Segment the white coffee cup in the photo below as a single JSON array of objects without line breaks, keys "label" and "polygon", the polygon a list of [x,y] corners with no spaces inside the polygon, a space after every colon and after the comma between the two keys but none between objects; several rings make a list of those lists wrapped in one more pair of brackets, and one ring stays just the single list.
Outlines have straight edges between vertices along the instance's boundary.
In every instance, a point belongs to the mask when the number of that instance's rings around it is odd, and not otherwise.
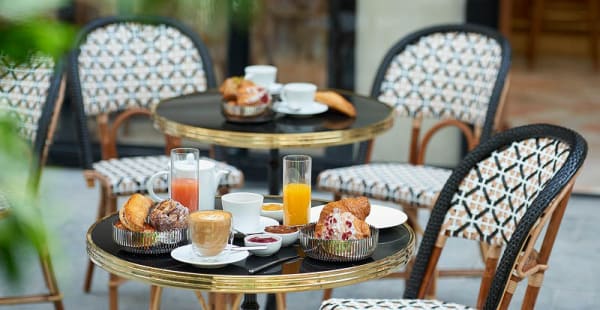
[{"label": "white coffee cup", "polygon": [[223,195],[221,198],[223,210],[231,213],[233,217],[233,225],[234,229],[243,233],[260,232],[260,213],[264,197],[259,194],[247,192],[236,192]]},{"label": "white coffee cup", "polygon": [[302,108],[302,106],[314,102],[314,98],[316,93],[317,87],[315,84],[307,83],[289,83],[284,86],[281,92],[281,98],[285,103],[289,109],[294,110],[298,110]]},{"label": "white coffee cup", "polygon": [[275,83],[276,79],[277,69],[275,66],[265,65],[251,65],[253,66],[248,66],[244,68],[245,74],[244,78],[251,81],[255,83],[259,86],[264,87],[268,89],[271,85]]}]

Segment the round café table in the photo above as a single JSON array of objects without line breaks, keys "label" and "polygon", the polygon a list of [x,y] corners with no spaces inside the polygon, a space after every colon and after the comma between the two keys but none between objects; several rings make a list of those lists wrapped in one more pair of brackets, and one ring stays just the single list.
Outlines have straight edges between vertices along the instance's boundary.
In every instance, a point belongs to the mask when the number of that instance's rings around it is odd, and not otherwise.
[{"label": "round caf\u00e9 table", "polygon": [[[169,254],[151,255],[134,254],[123,251],[112,239],[112,225],[119,215],[112,214],[94,223],[87,232],[87,251],[92,262],[109,272],[121,277],[145,282],[163,287],[169,287],[227,293],[245,293],[246,297],[242,305],[242,309],[258,309],[255,293],[282,293],[340,287],[386,276],[393,271],[406,265],[412,256],[415,249],[415,233],[406,223],[385,229],[380,229],[378,245],[373,255],[365,260],[349,263],[334,263],[321,261],[305,257],[297,243],[289,247],[282,248],[277,254],[267,257],[250,256],[244,260],[216,269],[203,269],[176,261]],[[299,254],[299,257],[287,262],[278,263],[253,274],[249,270],[281,258],[293,257]],[[265,202],[281,202],[281,196],[265,196]],[[316,206],[326,202],[322,200],[313,200],[311,205]],[[220,208],[220,198],[215,202]],[[237,237],[235,243],[243,241]]]},{"label": "round caf\u00e9 table", "polygon": [[301,118],[275,113],[270,118],[255,122],[253,120],[237,121],[228,120],[221,111],[222,96],[215,89],[206,92],[186,95],[165,100],[153,107],[152,112],[155,127],[164,133],[179,138],[186,138],[219,146],[255,149],[269,149],[268,181],[270,194],[279,194],[279,177],[277,173],[279,166],[279,149],[299,147],[327,147],[369,140],[391,128],[394,120],[392,108],[372,98],[341,90],[336,90],[354,105],[357,112],[356,118],[351,118],[330,110],[324,113]]}]

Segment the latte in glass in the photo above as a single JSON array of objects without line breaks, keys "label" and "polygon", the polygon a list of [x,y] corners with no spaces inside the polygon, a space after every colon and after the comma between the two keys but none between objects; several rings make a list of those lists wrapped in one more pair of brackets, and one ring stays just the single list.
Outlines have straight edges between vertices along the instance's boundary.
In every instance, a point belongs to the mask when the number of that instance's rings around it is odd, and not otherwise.
[{"label": "latte in glass", "polygon": [[232,214],[226,211],[216,210],[209,210],[207,211],[199,211],[191,213],[189,217],[189,227],[188,225],[189,239],[191,240],[193,252],[198,255],[203,256],[215,256],[220,254],[226,247],[230,241],[232,220]]}]

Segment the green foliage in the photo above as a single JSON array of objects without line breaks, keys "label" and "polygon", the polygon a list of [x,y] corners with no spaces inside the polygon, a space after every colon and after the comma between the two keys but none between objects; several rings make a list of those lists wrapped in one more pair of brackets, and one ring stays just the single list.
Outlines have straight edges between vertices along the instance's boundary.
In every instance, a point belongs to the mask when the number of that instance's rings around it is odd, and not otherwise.
[{"label": "green foliage", "polygon": [[11,0],[0,0],[0,51],[7,56],[20,63],[25,62],[31,53],[42,53],[53,57],[57,59],[63,55],[71,46],[76,32],[73,26],[57,21],[49,17],[52,9],[56,10],[58,6],[65,1],[59,0],[21,0],[17,1]]},{"label": "green foliage", "polygon": [[[34,246],[38,252],[44,250],[45,236],[44,227],[37,203],[35,192],[27,184],[30,164],[32,159],[29,146],[17,134],[17,127],[10,118],[0,116],[0,171],[0,188],[11,207],[7,215],[0,219],[0,266],[1,274],[6,274],[10,280],[19,280],[19,259],[17,255],[25,248]],[[44,251],[40,253],[47,255]]]}]

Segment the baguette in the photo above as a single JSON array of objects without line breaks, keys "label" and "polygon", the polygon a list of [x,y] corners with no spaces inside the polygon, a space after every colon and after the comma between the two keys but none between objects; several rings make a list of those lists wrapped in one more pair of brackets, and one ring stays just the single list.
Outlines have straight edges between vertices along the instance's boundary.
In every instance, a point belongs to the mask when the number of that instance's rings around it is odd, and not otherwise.
[{"label": "baguette", "polygon": [[356,110],[354,106],[347,100],[344,97],[337,93],[332,91],[318,91],[315,95],[315,101],[325,104],[330,108],[350,117],[356,117]]}]

